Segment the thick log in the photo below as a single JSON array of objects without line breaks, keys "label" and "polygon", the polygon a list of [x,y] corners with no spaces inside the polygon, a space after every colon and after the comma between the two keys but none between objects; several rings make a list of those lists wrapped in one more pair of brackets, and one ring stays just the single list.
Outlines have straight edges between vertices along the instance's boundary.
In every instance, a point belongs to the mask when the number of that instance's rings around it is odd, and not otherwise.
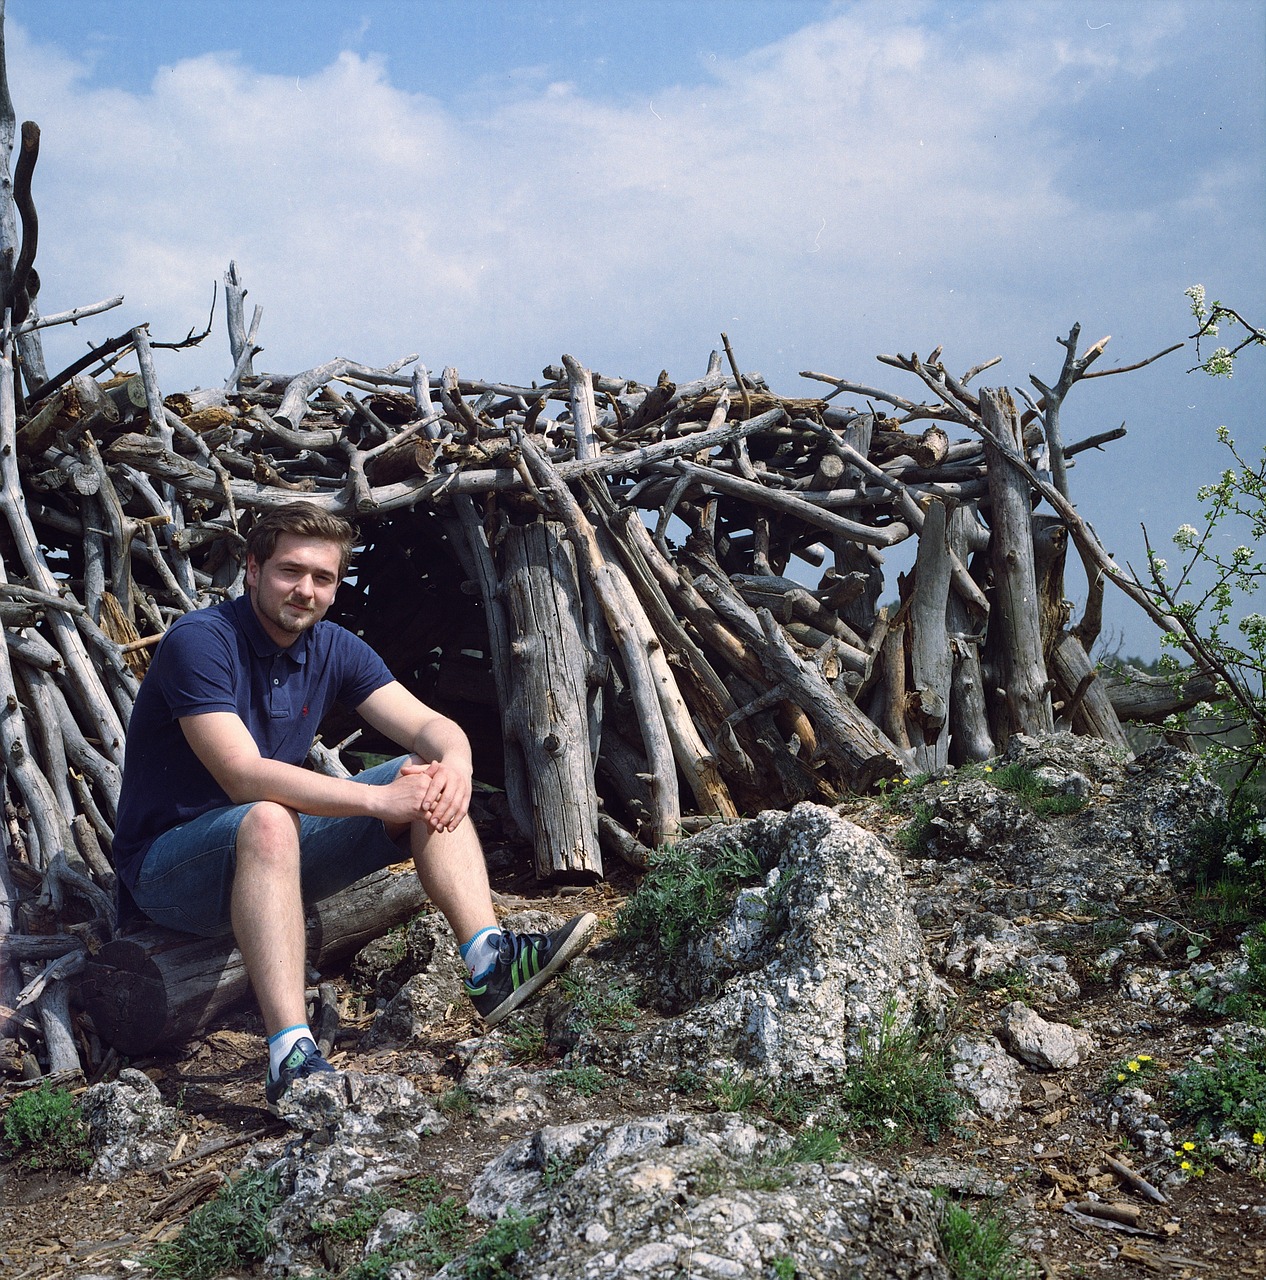
[{"label": "thick log", "polygon": [[[985,761],[997,753],[990,730],[981,665],[980,647],[982,636],[975,626],[965,602],[958,592],[951,592],[947,605],[947,628],[953,662],[950,694],[951,762],[956,765]],[[974,505],[963,505],[951,512],[949,527],[950,543],[960,561],[966,564],[971,546],[985,533],[977,521]]]},{"label": "thick log", "polygon": [[[226,1013],[244,1003],[251,991],[242,957],[230,938],[206,939],[151,926],[110,942],[88,961],[80,981],[80,997],[100,1037],[123,1055],[135,1056],[184,1042],[221,1022]],[[419,912],[427,900],[413,872],[387,868],[361,880],[340,893],[309,907],[306,923],[308,961],[319,968],[346,957]]]},{"label": "thick log", "polygon": [[1065,631],[1060,634],[1051,650],[1051,671],[1063,696],[1062,718],[1069,720],[1074,731],[1094,736],[1132,756],[1131,747],[1108,692],[1080,642],[1074,634]]},{"label": "thick log", "polygon": [[507,733],[515,738],[524,755],[532,798],[536,874],[543,880],[601,878],[602,866],[587,710],[590,657],[585,647],[580,622],[581,602],[574,555],[561,525],[539,521],[507,529],[499,548],[503,557],[502,593],[511,627],[511,688],[503,719]]},{"label": "thick log", "polygon": [[949,723],[952,662],[946,624],[951,572],[947,514],[943,502],[934,502],[929,506],[919,540],[908,619],[911,630],[911,681],[906,700],[907,731],[918,770],[938,776],[948,765],[950,733]]},{"label": "thick log", "polygon": [[1192,709],[1199,703],[1213,700],[1217,696],[1218,682],[1212,674],[1200,672],[1187,676],[1176,684],[1172,677],[1145,673],[1125,665],[1117,669],[1105,668],[1099,670],[1099,680],[1104,685],[1117,716],[1121,721],[1158,724],[1172,714]]},{"label": "thick log", "polygon": [[770,679],[776,684],[784,684],[809,717],[817,732],[819,748],[832,762],[850,788],[861,793],[882,778],[904,775],[908,768],[901,752],[849,699],[841,699],[820,671],[795,653],[775,619],[765,610],[753,613],[748,606],[720,591],[716,583],[702,576],[694,583],[697,589],[756,652]]},{"label": "thick log", "polygon": [[547,492],[547,500],[564,522],[577,552],[579,565],[583,568],[601,604],[611,636],[622,657],[637,710],[652,779],[651,790],[655,805],[655,842],[673,839],[680,829],[680,799],[674,765],[673,746],[660,696],[677,690],[665,663],[662,674],[652,668],[652,654],[645,631],[650,631],[625,575],[602,555],[592,525],[547,458],[526,434],[521,442],[525,459],[536,483]]},{"label": "thick log", "polygon": [[1007,453],[1023,458],[1022,432],[1015,406],[1008,390],[986,388],[981,391],[981,414],[984,424],[999,444],[987,441],[985,451],[989,466],[991,505],[991,535],[990,550],[998,606],[995,614],[1004,674],[1003,700],[1007,711],[1007,734],[1020,731],[1037,737],[1054,732],[1054,721],[1042,646],[1032,535],[1031,491],[1025,476],[1008,462]]}]

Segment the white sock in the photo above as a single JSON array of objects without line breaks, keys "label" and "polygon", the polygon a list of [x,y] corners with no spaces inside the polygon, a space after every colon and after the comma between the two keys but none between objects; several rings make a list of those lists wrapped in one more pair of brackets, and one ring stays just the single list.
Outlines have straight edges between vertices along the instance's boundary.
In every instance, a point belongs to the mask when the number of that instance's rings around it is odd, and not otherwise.
[{"label": "white sock", "polygon": [[276,1080],[279,1076],[280,1067],[296,1044],[302,1038],[315,1040],[307,1023],[293,1025],[285,1028],[268,1038],[271,1077]]},{"label": "white sock", "polygon": [[461,956],[469,971],[472,981],[484,976],[495,965],[502,935],[499,928],[490,926],[479,931],[469,940],[459,948]]}]

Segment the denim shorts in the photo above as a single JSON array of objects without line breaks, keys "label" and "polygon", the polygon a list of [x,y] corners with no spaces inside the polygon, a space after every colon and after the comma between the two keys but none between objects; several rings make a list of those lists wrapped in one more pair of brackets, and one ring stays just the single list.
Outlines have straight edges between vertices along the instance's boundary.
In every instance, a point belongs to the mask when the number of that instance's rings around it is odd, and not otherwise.
[{"label": "denim shorts", "polygon": [[[175,930],[211,937],[231,932],[230,903],[236,864],[237,832],[252,803],[216,809],[164,832],[151,844],[130,894],[138,907],[153,922]],[[408,859],[408,852],[388,836],[381,819],[366,817],[319,817],[300,814],[301,884],[304,902],[320,901],[379,869]],[[384,785],[394,780],[408,756],[403,756],[362,771],[355,780],[370,785]]]}]

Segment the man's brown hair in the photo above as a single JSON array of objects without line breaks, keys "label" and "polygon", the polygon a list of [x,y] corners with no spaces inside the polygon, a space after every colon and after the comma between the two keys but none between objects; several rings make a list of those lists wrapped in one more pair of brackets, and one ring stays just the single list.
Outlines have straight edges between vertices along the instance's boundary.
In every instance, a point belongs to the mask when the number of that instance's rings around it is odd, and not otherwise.
[{"label": "man's brown hair", "polygon": [[335,543],[340,551],[339,578],[346,573],[358,536],[355,527],[344,518],[307,500],[296,500],[269,511],[256,519],[247,537],[246,552],[262,565],[274,554],[279,535],[287,533],[302,537],[319,539]]}]

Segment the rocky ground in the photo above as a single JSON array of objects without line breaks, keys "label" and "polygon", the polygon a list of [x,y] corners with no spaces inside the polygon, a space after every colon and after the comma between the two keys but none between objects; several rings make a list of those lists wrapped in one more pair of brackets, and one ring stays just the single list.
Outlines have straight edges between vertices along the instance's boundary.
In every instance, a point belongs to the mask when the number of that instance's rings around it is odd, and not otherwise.
[{"label": "rocky ground", "polygon": [[[931,1189],[947,1188],[979,1218],[1005,1220],[1019,1253],[998,1275],[1258,1277],[1266,1273],[1266,1167],[1250,1136],[1194,1144],[1168,1097],[1170,1075],[1228,1039],[1241,1044],[1254,1033],[1216,1010],[1242,970],[1242,920],[1210,924],[1177,874],[1194,825],[1217,797],[1166,751],[1123,765],[1092,744],[1018,743],[1012,758],[1039,776],[1044,796],[1071,795],[1070,812],[1039,815],[979,769],[831,811],[808,805],[698,837],[700,851],[741,842],[759,851],[763,875],[675,968],[605,937],[548,995],[486,1036],[466,1010],[445,931],[427,917],[334,975],[344,1016],[332,1061],[349,1074],[297,1093],[278,1120],[262,1101],[262,1042],[252,1013],[172,1054],[144,1060],[84,1095],[94,1116],[94,1166],[87,1174],[33,1173],[11,1160],[0,1163],[0,1274],[8,1279],[146,1275],[142,1260],[239,1169],[279,1168],[288,1194],[272,1219],[278,1238],[260,1275],[337,1275],[408,1235],[418,1204],[377,1211],[360,1235],[313,1230],[425,1176],[467,1211],[449,1243],[460,1255],[510,1205],[537,1220],[514,1273],[526,1276],[949,1276]],[[838,1153],[792,1148],[794,1134],[832,1117],[829,1101],[881,1035],[885,1018],[929,1024],[970,1109],[938,1130],[927,1114],[856,1125]],[[617,867],[606,884],[580,892],[548,893],[505,868],[496,875],[502,915],[526,928],[591,909],[609,926],[636,879]],[[432,1275],[403,1262],[392,1276]]]}]

